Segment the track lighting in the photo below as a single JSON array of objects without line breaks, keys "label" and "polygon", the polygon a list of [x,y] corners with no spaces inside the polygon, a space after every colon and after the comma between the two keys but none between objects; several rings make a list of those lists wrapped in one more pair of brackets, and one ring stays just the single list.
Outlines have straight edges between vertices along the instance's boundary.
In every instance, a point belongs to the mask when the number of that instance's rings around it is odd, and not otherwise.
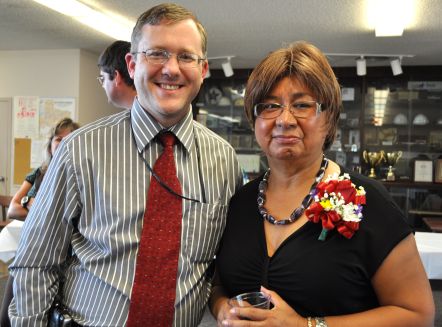
[{"label": "track lighting", "polygon": [[210,69],[208,68],[204,78],[205,79],[209,78],[211,75]]},{"label": "track lighting", "polygon": [[403,58],[413,58],[415,55],[403,54],[374,54],[352,53],[324,53],[328,57],[356,57],[357,76],[365,76],[366,74],[367,61],[370,62],[377,62],[377,63],[389,61],[392,69],[394,77],[403,73],[401,65]]},{"label": "track lighting", "polygon": [[393,75],[395,76],[399,75],[403,73],[401,65],[401,57],[393,59],[390,62],[391,67]]},{"label": "track lighting", "polygon": [[233,56],[224,56],[208,57],[209,62],[216,60],[223,60],[223,62],[221,64],[225,77],[230,77],[234,75],[234,72],[231,63],[231,59],[235,57],[235,56],[231,55]]},{"label": "track lighting", "polygon": [[366,74],[366,60],[363,55],[360,58],[356,60],[357,75],[360,76],[365,76]]},{"label": "track lighting", "polygon": [[226,61],[222,63],[222,67],[225,77],[229,77],[234,75],[233,69],[230,61],[230,57],[228,57]]}]

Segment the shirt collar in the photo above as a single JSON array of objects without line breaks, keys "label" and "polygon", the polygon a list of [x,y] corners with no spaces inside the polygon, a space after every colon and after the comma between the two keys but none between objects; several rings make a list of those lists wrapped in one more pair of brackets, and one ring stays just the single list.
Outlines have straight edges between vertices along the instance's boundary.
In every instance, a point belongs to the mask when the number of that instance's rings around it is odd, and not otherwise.
[{"label": "shirt collar", "polygon": [[160,131],[167,130],[175,134],[189,154],[194,144],[193,123],[192,110],[190,110],[183,119],[176,124],[167,129],[165,128],[158,122],[145,110],[143,109],[136,96],[131,111],[131,124],[138,151],[141,153]]}]

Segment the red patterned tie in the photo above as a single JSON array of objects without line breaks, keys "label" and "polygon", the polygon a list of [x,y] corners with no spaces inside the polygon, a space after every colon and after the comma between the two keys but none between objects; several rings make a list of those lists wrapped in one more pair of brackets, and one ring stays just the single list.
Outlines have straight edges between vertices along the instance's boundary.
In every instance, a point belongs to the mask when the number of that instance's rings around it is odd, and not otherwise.
[{"label": "red patterned tie", "polygon": [[[136,267],[127,327],[142,326],[162,326],[169,327],[173,325],[174,307],[176,292],[176,282],[181,235],[182,201],[178,196],[172,194],[159,184],[156,179],[152,177],[148,193],[147,202]],[[164,147],[164,151],[155,163],[153,170],[161,179],[164,183],[177,193],[181,195],[181,186],[177,177],[173,151],[173,146],[177,139],[172,133],[168,132],[158,135]]]}]

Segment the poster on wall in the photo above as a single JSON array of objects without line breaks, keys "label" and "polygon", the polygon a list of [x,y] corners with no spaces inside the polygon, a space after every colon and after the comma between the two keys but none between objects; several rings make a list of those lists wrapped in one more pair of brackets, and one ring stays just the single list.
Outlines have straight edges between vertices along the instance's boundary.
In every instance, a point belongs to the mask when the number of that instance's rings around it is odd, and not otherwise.
[{"label": "poster on wall", "polygon": [[75,98],[44,97],[40,97],[38,103],[39,131],[38,136],[32,139],[31,154],[31,168],[38,168],[46,158],[46,145],[52,129],[58,122],[64,118],[70,118],[75,120]]},{"label": "poster on wall", "polygon": [[39,98],[39,131],[40,137],[46,138],[50,135],[51,130],[57,122],[64,118],[70,118],[75,120],[75,98],[59,98],[48,97],[44,98]]},{"label": "poster on wall", "polygon": [[14,127],[13,131],[14,135],[14,138],[33,138],[38,137],[39,131],[38,96],[16,96],[13,100],[13,117]]},{"label": "poster on wall", "polygon": [[49,97],[27,96],[14,96],[13,115],[13,126],[14,139],[28,138],[31,139],[31,145],[29,149],[30,153],[26,154],[28,159],[27,164],[29,169],[39,167],[46,158],[46,145],[52,129],[62,118],[70,118],[75,120],[76,107],[75,104],[75,98],[71,97]]}]

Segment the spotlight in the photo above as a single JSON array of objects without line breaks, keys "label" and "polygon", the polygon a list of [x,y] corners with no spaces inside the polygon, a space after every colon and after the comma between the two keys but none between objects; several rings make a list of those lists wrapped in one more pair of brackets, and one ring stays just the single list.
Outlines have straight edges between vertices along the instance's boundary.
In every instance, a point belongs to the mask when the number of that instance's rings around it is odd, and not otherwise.
[{"label": "spotlight", "polygon": [[222,67],[225,77],[229,77],[234,75],[233,69],[231,65],[230,58],[231,57],[228,57],[226,62],[224,62],[222,63]]},{"label": "spotlight", "polygon": [[403,73],[401,65],[401,58],[397,58],[390,61],[390,62],[393,74],[395,76],[399,75]]},{"label": "spotlight", "polygon": [[206,74],[204,78],[205,79],[209,78],[211,75],[210,69],[208,67]]},{"label": "spotlight", "polygon": [[360,58],[356,60],[357,75],[360,76],[365,76],[366,74],[366,60],[362,55]]}]

